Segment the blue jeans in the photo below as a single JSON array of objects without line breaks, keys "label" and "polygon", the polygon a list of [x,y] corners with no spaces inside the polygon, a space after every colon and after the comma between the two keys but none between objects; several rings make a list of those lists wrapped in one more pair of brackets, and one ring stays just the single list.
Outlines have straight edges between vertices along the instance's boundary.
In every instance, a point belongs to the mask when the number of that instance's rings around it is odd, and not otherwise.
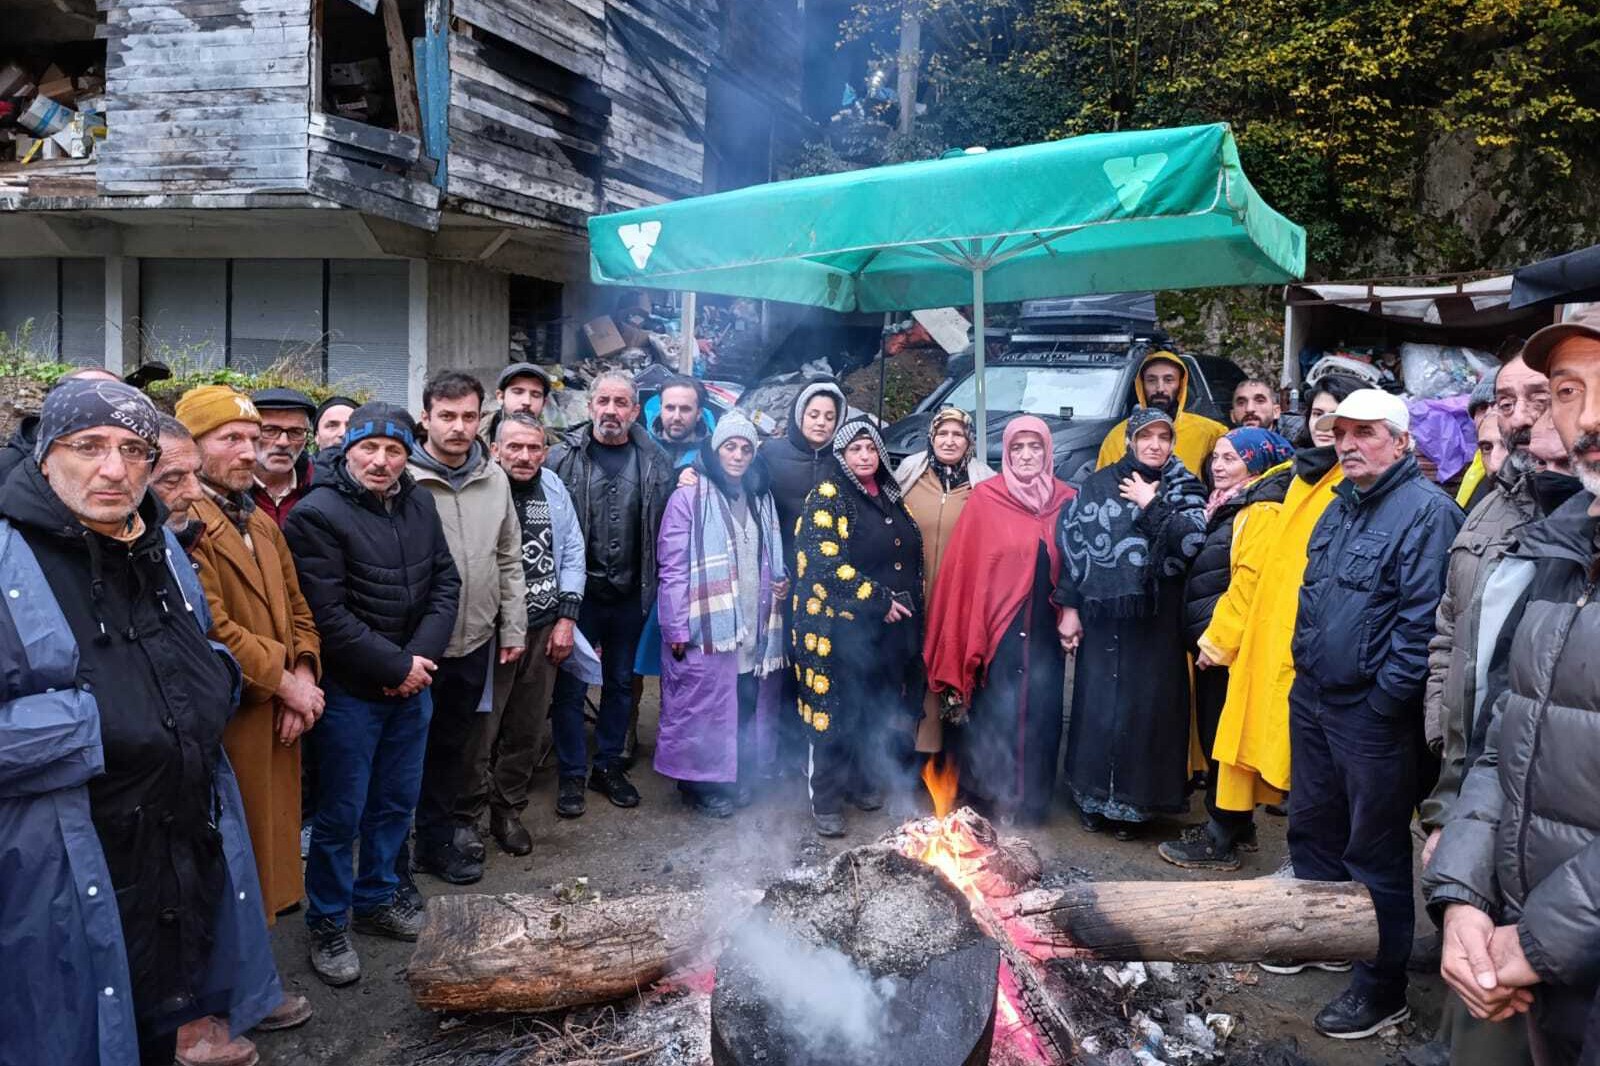
[{"label": "blue jeans", "polygon": [[[620,602],[601,603],[586,597],[581,607],[578,628],[600,654],[603,680],[596,731],[597,751],[594,763],[597,770],[620,765],[632,710],[632,677],[637,649],[645,619],[637,592]],[[584,730],[584,701],[588,686],[564,669],[558,674],[551,709],[552,732],[560,777],[584,776],[589,762]]]},{"label": "blue jeans", "polygon": [[[408,699],[365,700],[329,685],[326,690],[326,712],[307,738],[316,746],[318,763],[317,802],[306,869],[307,921],[332,920],[343,926],[351,909],[362,915],[391,902],[397,887],[396,858],[408,834],[419,791],[432,704],[428,689]],[[352,847],[360,836],[360,873],[355,876]]]},{"label": "blue jeans", "polygon": [[1299,679],[1289,694],[1292,763],[1288,844],[1296,876],[1304,880],[1360,882],[1370,890],[1379,930],[1379,952],[1374,962],[1357,963],[1352,984],[1363,991],[1384,995],[1405,991],[1407,984],[1406,964],[1412,948],[1414,917],[1410,820],[1416,797],[1417,766],[1415,716],[1421,708],[1409,707],[1397,716],[1383,713],[1366,700],[1328,702],[1311,684]]}]

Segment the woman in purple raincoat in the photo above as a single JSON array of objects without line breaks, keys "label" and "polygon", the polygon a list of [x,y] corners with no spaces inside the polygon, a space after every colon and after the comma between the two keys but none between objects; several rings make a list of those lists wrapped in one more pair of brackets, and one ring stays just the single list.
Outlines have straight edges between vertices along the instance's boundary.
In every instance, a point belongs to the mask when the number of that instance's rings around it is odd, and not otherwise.
[{"label": "woman in purple raincoat", "polygon": [[787,588],[782,542],[765,462],[754,454],[760,435],[742,414],[725,415],[695,461],[698,482],[677,488],[668,502],[658,538],[659,610],[662,638],[661,712],[654,762],[657,772],[677,780],[686,800],[703,814],[723,818],[749,802],[758,767],[772,758],[773,714],[779,699],[785,649],[782,604]]}]

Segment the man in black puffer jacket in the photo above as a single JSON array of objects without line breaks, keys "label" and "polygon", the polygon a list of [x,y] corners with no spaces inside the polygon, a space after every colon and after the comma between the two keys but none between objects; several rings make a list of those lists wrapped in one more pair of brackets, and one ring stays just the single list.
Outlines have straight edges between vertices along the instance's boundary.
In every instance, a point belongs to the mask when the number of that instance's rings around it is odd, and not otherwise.
[{"label": "man in black puffer jacket", "polygon": [[1444,922],[1442,974],[1476,1017],[1500,1021],[1532,1006],[1530,1040],[1534,1062],[1569,1065],[1600,1050],[1583,1044],[1585,1017],[1600,985],[1600,752],[1600,674],[1594,669],[1600,640],[1600,410],[1600,312],[1536,332],[1522,353],[1529,368],[1549,375],[1552,419],[1585,489],[1524,530],[1481,592],[1483,623],[1498,634],[1487,678],[1488,725],[1468,746],[1476,755],[1422,880],[1428,906]]},{"label": "man in black puffer jacket", "polygon": [[[284,532],[294,556],[300,583],[322,638],[326,708],[314,740],[320,773],[305,881],[312,966],[329,985],[349,984],[360,976],[359,960],[346,932],[352,907],[357,931],[414,941],[422,915],[395,871],[418,796],[431,707],[428,685],[452,633],[461,584],[431,495],[418,489],[405,468],[415,436],[411,418],[398,408],[374,402],[352,413],[343,449],[290,514]],[[362,875],[352,885],[352,847],[360,834]]]}]

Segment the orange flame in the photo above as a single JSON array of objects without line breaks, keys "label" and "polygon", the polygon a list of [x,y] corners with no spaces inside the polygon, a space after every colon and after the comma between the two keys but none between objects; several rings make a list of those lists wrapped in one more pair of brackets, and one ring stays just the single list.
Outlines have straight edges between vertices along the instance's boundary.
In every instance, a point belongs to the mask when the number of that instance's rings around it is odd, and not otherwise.
[{"label": "orange flame", "polygon": [[936,816],[942,819],[953,810],[958,791],[959,767],[954,759],[931,754],[926,761],[921,774],[921,779],[928,790],[933,802]]}]

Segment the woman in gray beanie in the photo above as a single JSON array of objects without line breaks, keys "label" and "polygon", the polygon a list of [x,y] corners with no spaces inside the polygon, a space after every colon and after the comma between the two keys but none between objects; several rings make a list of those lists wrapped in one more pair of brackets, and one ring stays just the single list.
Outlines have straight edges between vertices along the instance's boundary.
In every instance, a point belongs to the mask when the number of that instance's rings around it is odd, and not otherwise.
[{"label": "woman in gray beanie", "polygon": [[653,766],[659,773],[677,780],[686,800],[701,813],[722,818],[749,802],[758,768],[771,761],[785,653],[782,603],[787,590],[783,545],[766,463],[756,452],[759,436],[754,426],[738,411],[725,415],[693,464],[699,479],[676,489],[666,507],[658,539],[660,624],[662,637],[661,712]]}]

